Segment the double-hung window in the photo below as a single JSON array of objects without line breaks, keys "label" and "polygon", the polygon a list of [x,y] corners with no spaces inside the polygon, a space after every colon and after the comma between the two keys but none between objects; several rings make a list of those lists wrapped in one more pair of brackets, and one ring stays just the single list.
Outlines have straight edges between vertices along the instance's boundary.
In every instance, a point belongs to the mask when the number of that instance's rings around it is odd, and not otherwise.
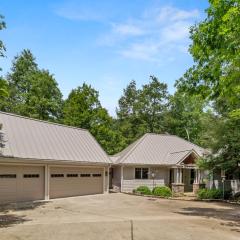
[{"label": "double-hung window", "polygon": [[148,179],[148,177],[149,169],[147,168],[135,168],[135,179]]}]

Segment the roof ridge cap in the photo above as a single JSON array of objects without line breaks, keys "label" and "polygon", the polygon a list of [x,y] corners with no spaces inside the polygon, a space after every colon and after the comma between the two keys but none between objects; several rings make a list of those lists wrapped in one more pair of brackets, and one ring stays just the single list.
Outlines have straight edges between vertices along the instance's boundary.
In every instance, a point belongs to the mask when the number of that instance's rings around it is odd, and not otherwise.
[{"label": "roof ridge cap", "polygon": [[177,153],[184,152],[189,151],[187,152],[194,150],[192,149],[185,149],[187,150],[183,150],[174,152],[169,152],[169,154],[176,154]]},{"label": "roof ridge cap", "polygon": [[48,120],[42,120],[30,117],[24,116],[18,114],[6,112],[0,111],[0,114],[8,115],[11,116],[25,119],[35,121],[44,123],[49,124],[56,125],[62,127],[66,127],[68,128],[80,130],[89,132],[88,129],[81,128],[72,126],[59,123],[47,121]]},{"label": "roof ridge cap", "polygon": [[172,135],[174,136],[182,140],[183,140],[188,143],[196,147],[200,148],[205,151],[206,150],[202,147],[198,146],[198,145],[187,140],[176,135]]}]

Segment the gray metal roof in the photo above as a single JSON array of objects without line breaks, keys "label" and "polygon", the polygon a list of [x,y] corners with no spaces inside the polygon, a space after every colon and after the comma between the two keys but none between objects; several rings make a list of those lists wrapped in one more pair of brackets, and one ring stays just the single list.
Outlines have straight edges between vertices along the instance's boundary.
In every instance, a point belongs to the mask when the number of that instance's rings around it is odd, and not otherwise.
[{"label": "gray metal roof", "polygon": [[2,127],[0,135],[2,139],[1,144],[1,156],[28,159],[34,159],[67,161],[71,161],[93,163],[109,163],[110,159],[91,134],[86,130],[54,123],[28,118],[8,113],[0,112],[0,123]]},{"label": "gray metal roof", "polygon": [[193,152],[202,157],[205,152],[206,154],[206,150],[194,144],[174,135],[154,134],[148,133],[127,148],[121,152],[111,157],[112,161],[118,164],[138,164],[143,165],[141,164],[156,165],[172,165],[177,164],[186,156]]}]

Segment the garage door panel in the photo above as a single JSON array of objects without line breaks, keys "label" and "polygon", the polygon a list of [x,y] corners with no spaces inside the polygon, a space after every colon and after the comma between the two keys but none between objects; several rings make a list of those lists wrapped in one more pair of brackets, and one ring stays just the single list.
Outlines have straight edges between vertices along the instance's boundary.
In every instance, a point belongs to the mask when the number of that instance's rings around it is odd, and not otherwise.
[{"label": "garage door panel", "polygon": [[[0,166],[0,203],[13,202],[23,201],[40,200],[44,199],[44,167],[20,166]],[[26,174],[38,174],[38,178],[33,178],[29,177],[28,179],[23,177]],[[15,179],[13,176],[10,175],[15,175]]]},{"label": "garage door panel", "polygon": [[[50,173],[50,198],[66,197],[71,196],[75,196],[103,193],[103,169],[99,168],[74,168],[68,167],[70,168],[51,168]],[[93,174],[101,174],[101,177],[93,177]],[[91,176],[85,176],[89,174]],[[60,177],[56,177],[59,175]]]}]

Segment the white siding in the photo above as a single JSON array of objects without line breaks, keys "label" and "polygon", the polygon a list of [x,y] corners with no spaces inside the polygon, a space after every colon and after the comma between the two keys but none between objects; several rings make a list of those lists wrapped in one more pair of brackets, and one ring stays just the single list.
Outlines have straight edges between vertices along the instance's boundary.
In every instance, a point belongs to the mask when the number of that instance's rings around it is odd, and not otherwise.
[{"label": "white siding", "polygon": [[131,192],[135,189],[140,186],[148,186],[151,190],[156,186],[162,186],[166,185],[163,179],[161,180],[154,180],[154,183],[152,179],[142,179],[144,180],[135,179],[133,180],[123,180],[122,188],[122,192]]},{"label": "white siding", "polygon": [[144,166],[144,168],[149,168],[149,173],[154,172],[156,175],[154,181],[153,180],[149,174],[149,179],[135,179],[135,168],[141,166],[124,166],[123,171],[123,175],[122,192],[131,192],[138,187],[143,185],[148,186],[151,190],[153,187],[154,186],[161,185],[161,186],[170,184],[169,183],[169,175],[170,169],[161,167],[152,167]]}]

